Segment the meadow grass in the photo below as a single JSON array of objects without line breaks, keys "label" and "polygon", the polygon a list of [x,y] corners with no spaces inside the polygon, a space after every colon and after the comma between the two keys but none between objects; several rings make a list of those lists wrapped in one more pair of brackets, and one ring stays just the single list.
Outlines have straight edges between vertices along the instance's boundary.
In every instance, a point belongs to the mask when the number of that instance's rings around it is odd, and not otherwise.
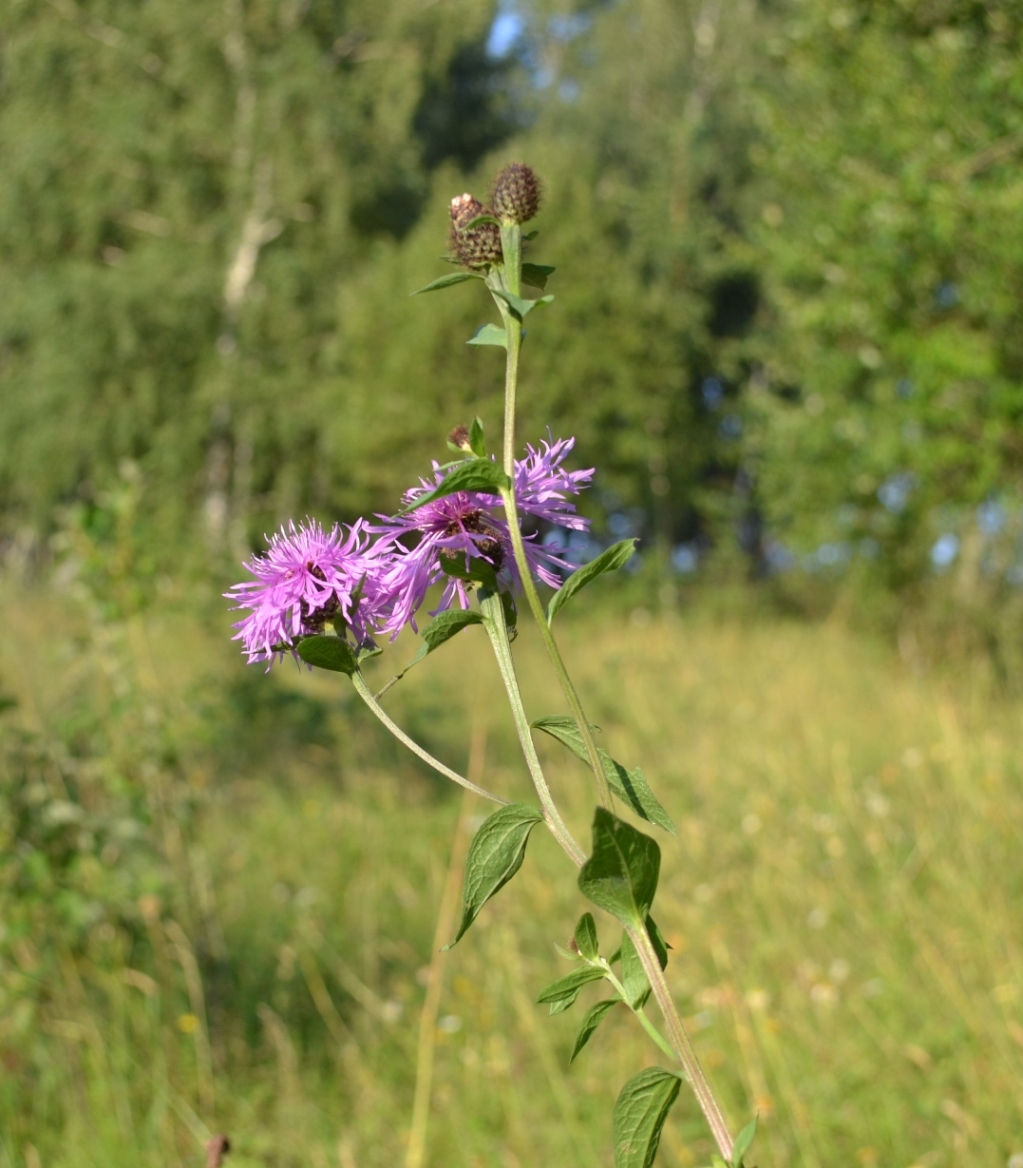
[{"label": "meadow grass", "polygon": [[[423,1039],[434,1056],[423,1163],[444,1166],[610,1165],[610,1110],[622,1081],[660,1056],[628,1016],[613,1014],[570,1070],[567,1060],[582,1012],[599,990],[553,1020],[534,1001],[539,988],[569,967],[557,953],[584,907],[568,863],[549,837],[536,831],[524,867],[453,951],[438,957],[434,937],[453,846],[485,813],[403,753],[356,704],[345,679],[284,668],[267,675],[243,665],[226,641],[224,614],[203,622],[180,614],[102,620],[84,599],[7,582],[1,593],[0,687],[18,703],[3,715],[6,850],[21,857],[18,880],[0,881],[0,1164],[5,1168],[102,1168],[203,1165],[203,1140],[225,1130],[235,1147],[227,1164],[367,1168],[404,1164]],[[603,742],[620,761],[642,767],[678,827],[678,841],[659,833],[664,862],[655,913],[672,948],[669,977],[700,1054],[735,1126],[760,1111],[759,1165],[1000,1166],[1023,1150],[1022,745],[1018,703],[994,696],[979,665],[938,677],[914,675],[881,645],[837,625],[707,620],[631,620],[625,615],[563,622],[564,650]],[[531,795],[481,631],[472,628],[410,674],[386,699],[396,719],[454,767],[466,768],[472,739],[484,785],[522,801]],[[576,838],[586,841],[594,799],[585,768],[554,743],[539,745]],[[658,1162],[674,1167],[706,1164],[711,1145],[685,1089],[667,1125]],[[538,643],[526,627],[515,646],[530,715],[564,712]],[[66,803],[84,807],[75,829],[97,823],[37,876],[17,835],[75,820]],[[414,650],[403,640],[373,667],[382,680]],[[444,977],[424,1027],[419,1026],[430,973]],[[605,953],[617,945],[617,929],[599,920]],[[14,788],[28,792],[13,815]]]}]

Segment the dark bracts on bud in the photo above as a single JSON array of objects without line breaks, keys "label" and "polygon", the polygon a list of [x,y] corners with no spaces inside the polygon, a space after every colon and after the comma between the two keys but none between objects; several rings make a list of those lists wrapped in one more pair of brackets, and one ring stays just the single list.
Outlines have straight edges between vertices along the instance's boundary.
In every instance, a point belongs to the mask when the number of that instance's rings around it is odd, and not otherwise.
[{"label": "dark bracts on bud", "polygon": [[533,218],[539,210],[541,196],[540,183],[533,169],[522,163],[511,163],[498,174],[494,182],[491,203],[497,217],[503,222],[510,224],[522,224]]},{"label": "dark bracts on bud", "polygon": [[450,210],[452,223],[451,242],[452,248],[460,262],[471,269],[485,268],[501,262],[503,257],[499,227],[493,223],[484,223],[469,226],[475,218],[493,213],[469,193],[465,193],[452,200]]},{"label": "dark bracts on bud", "polygon": [[467,427],[463,425],[458,425],[452,429],[448,436],[447,440],[449,444],[457,449],[464,451],[468,453],[472,453],[469,431]]}]

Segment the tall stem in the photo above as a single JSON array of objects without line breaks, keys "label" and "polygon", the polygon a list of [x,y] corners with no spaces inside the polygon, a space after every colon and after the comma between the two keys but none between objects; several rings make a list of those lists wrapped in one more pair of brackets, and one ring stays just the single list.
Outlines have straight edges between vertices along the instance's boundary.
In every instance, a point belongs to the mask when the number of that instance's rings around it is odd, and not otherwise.
[{"label": "tall stem", "polygon": [[492,644],[500,673],[504,682],[519,740],[533,783],[541,802],[546,823],[558,841],[578,868],[585,862],[585,854],[571,835],[556,806],[548,786],[536,751],[515,673],[502,600],[498,593],[481,597],[480,603],[485,619],[484,623]]},{"label": "tall stem", "polygon": [[722,1111],[680,1018],[658,958],[645,928],[628,927],[627,931],[635,946],[665,1022],[671,1047],[687,1077],[723,1158],[731,1163],[733,1141]]},{"label": "tall stem", "polygon": [[400,729],[380,706],[363,678],[361,673],[357,671],[351,676],[356,691],[372,712],[391,733],[404,745],[436,771],[466,789],[491,801],[508,806],[508,801],[488,791],[455,772],[439,761]]},{"label": "tall stem", "polygon": [[[516,563],[529,606],[539,628],[547,652],[579,729],[604,808],[611,808],[611,794],[597,747],[577,693],[565,666],[535,586],[526,555],[514,493],[515,424],[518,368],[522,337],[522,322],[499,297],[495,297],[504,320],[507,340],[503,450],[503,469],[513,485],[502,493]],[[628,928],[665,1021],[670,1047],[688,1078],[722,1156],[730,1162],[734,1143],[721,1109],[684,1028],[659,961],[645,928]],[[552,830],[577,866],[583,863],[581,850],[564,827],[542,774],[519,693],[500,598],[494,597],[483,602],[494,616],[486,622],[510,699],[522,747]],[[517,296],[521,295],[521,232],[517,224],[500,228],[505,265],[498,275],[499,286]],[[663,1050],[664,1041],[647,1018],[639,1018]]]},{"label": "tall stem", "polygon": [[[546,651],[578,727],[595,780],[601,804],[610,811],[612,805],[612,796],[594,738],[577,692],[569,676],[533,581],[521,532],[513,487],[502,492],[516,563],[531,612],[539,628]],[[499,297],[495,297],[504,320],[507,342],[503,447],[503,470],[514,483],[515,424],[517,400],[517,379],[522,337],[522,322]],[[521,295],[522,240],[519,225],[506,225],[501,228],[504,262],[502,281],[505,290],[517,296]]]}]

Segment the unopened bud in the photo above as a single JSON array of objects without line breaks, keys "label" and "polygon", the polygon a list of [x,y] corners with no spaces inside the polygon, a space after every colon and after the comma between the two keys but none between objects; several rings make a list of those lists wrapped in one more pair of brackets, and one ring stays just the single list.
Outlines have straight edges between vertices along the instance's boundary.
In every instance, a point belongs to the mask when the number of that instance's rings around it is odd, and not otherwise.
[{"label": "unopened bud", "polygon": [[455,253],[462,264],[470,268],[483,268],[502,261],[503,255],[499,228],[493,223],[484,223],[469,226],[475,218],[493,213],[469,193],[465,193],[452,200],[450,210],[452,225],[451,243]]},{"label": "unopened bud", "polygon": [[495,178],[491,202],[497,217],[506,223],[523,224],[537,215],[540,203],[540,184],[535,172],[528,166],[522,163],[512,163],[503,169]]},{"label": "unopened bud", "polygon": [[447,440],[450,445],[465,452],[472,453],[472,450],[469,439],[469,429],[463,425],[455,426],[448,436]]}]

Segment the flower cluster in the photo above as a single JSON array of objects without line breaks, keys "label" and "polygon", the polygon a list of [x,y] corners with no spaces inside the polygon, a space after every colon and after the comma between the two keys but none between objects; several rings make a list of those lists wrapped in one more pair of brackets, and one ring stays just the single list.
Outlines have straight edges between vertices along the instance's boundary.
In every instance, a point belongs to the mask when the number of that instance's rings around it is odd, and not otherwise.
[{"label": "flower cluster", "polygon": [[[255,578],[235,585],[225,595],[249,613],[234,626],[249,661],[271,662],[294,648],[297,637],[324,632],[329,625],[343,622],[360,643],[379,633],[395,636],[408,624],[416,629],[416,616],[432,586],[443,583],[441,599],[433,614],[453,606],[470,607],[469,583],[463,578],[479,560],[489,565],[503,590],[521,588],[507,519],[499,496],[480,492],[455,492],[414,508],[415,502],[443,483],[446,472],[435,464],[432,479],[404,493],[402,512],[372,525],[361,519],[345,530],[338,524],[328,533],[315,521],[289,525],[269,539],[268,551],[244,565]],[[538,539],[537,524],[549,524],[586,531],[589,521],[577,514],[571,498],[590,484],[593,470],[567,471],[562,464],[575,444],[571,438],[528,446],[526,457],[515,462],[514,487],[520,522],[533,529],[522,533],[526,558],[533,576],[554,588],[561,584],[560,572],[572,567]]]}]

